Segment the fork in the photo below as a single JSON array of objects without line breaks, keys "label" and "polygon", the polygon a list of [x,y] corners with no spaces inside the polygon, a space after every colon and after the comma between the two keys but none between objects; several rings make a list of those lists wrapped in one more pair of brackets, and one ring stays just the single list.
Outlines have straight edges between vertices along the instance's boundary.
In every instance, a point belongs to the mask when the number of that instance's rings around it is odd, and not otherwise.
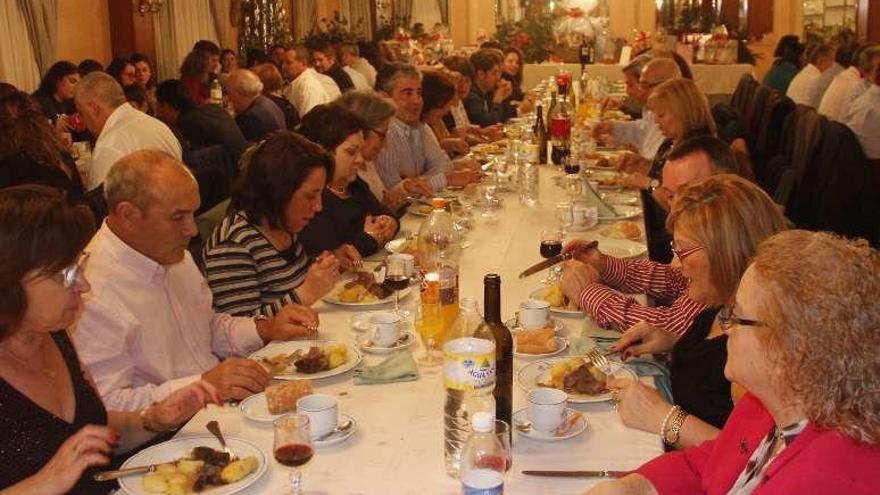
[{"label": "fork", "polygon": [[586,357],[598,368],[605,373],[608,374],[611,372],[611,369],[609,361],[605,355],[601,354],[597,348],[593,347],[586,352]]},{"label": "fork", "polygon": [[219,423],[215,420],[213,420],[207,423],[206,427],[218,440],[222,447],[224,451],[229,457],[229,461],[234,461],[238,459],[238,457],[230,447],[228,446],[222,433],[220,430]]}]

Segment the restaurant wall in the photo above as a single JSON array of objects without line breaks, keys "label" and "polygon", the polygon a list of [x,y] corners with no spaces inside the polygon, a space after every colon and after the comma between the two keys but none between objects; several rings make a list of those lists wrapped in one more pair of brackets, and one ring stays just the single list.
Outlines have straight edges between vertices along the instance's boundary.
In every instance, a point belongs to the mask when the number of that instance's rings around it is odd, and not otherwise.
[{"label": "restaurant wall", "polygon": [[76,63],[86,58],[92,58],[106,64],[111,60],[111,39],[110,35],[108,6],[106,1],[90,0],[58,0],[58,38],[57,59],[62,60],[68,60]]}]

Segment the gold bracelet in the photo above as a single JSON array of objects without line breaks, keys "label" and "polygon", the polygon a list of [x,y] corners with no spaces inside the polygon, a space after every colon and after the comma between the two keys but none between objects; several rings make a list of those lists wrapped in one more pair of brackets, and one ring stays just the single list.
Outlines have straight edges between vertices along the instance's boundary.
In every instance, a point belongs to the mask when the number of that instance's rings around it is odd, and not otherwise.
[{"label": "gold bracelet", "polygon": [[680,409],[679,406],[671,406],[664,419],[661,425],[660,432],[659,432],[662,440],[664,444],[668,444],[666,433],[668,424],[670,419],[675,412]]},{"label": "gold bracelet", "polygon": [[671,422],[671,426],[668,435],[668,445],[673,446],[678,443],[680,436],[680,432],[683,426],[684,421],[689,414],[682,409],[680,407],[676,414]]}]

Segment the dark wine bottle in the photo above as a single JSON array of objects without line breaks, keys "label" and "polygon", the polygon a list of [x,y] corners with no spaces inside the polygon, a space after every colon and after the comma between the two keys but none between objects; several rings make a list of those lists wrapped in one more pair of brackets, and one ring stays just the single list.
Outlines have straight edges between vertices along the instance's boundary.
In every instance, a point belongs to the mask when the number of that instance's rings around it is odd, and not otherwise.
[{"label": "dark wine bottle", "polygon": [[538,164],[547,164],[548,146],[548,133],[547,128],[544,122],[543,110],[542,105],[538,104],[536,108],[536,117],[533,129],[534,139],[535,144],[538,148]]},{"label": "dark wine bottle", "polygon": [[496,418],[511,424],[513,385],[513,339],[509,329],[505,326],[501,319],[500,303],[501,303],[500,295],[501,277],[497,274],[487,274],[484,278],[484,321],[474,333],[474,338],[481,338],[493,341],[496,347],[496,380],[494,392]]}]

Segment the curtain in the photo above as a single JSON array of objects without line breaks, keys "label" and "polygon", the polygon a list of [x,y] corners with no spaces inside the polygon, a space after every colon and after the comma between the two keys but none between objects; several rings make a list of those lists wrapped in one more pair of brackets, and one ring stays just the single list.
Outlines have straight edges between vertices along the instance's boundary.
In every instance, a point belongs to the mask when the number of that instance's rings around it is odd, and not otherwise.
[{"label": "curtain", "polygon": [[416,2],[412,0],[408,0],[404,2],[397,1],[395,5],[401,5],[401,12],[404,8],[404,4],[408,4],[412,24],[422,23],[425,31],[430,32],[436,23],[441,22],[441,14],[439,5],[437,1],[420,1]]},{"label": "curtain", "polygon": [[25,19],[17,1],[0,1],[0,81],[4,81],[14,85],[21,90],[32,93],[40,83],[40,73],[36,60],[35,51],[30,43],[21,43],[22,40],[28,39],[28,31]]},{"label": "curtain", "polygon": [[343,16],[348,19],[350,28],[366,39],[372,39],[373,32],[372,31],[370,0],[341,0],[340,5],[340,11]]},{"label": "curtain", "polygon": [[168,0],[163,8],[153,17],[156,45],[156,62],[159,81],[179,77],[179,66],[196,41],[203,39],[218,42],[217,31],[212,13],[211,0]]},{"label": "curtain", "polygon": [[[413,6],[414,8],[414,0],[393,0],[393,16],[397,19],[410,19],[411,23],[419,22],[414,19]],[[422,0],[418,3],[431,3],[426,0]]]},{"label": "curtain", "polygon": [[294,39],[298,40],[307,36],[317,20],[316,0],[293,0],[295,21],[294,24]]},{"label": "curtain", "polygon": [[440,11],[441,21],[444,26],[449,26],[448,5],[448,0],[437,0],[439,11]]},{"label": "curtain", "polygon": [[[221,48],[231,48],[233,41],[232,27],[233,27],[231,14],[233,6],[233,0],[210,0],[211,14],[213,22]],[[238,1],[235,6],[239,8]]]},{"label": "curtain", "polygon": [[32,46],[40,73],[44,74],[55,61],[57,44],[58,16],[58,0],[19,0],[18,3],[27,27],[28,37]]}]

